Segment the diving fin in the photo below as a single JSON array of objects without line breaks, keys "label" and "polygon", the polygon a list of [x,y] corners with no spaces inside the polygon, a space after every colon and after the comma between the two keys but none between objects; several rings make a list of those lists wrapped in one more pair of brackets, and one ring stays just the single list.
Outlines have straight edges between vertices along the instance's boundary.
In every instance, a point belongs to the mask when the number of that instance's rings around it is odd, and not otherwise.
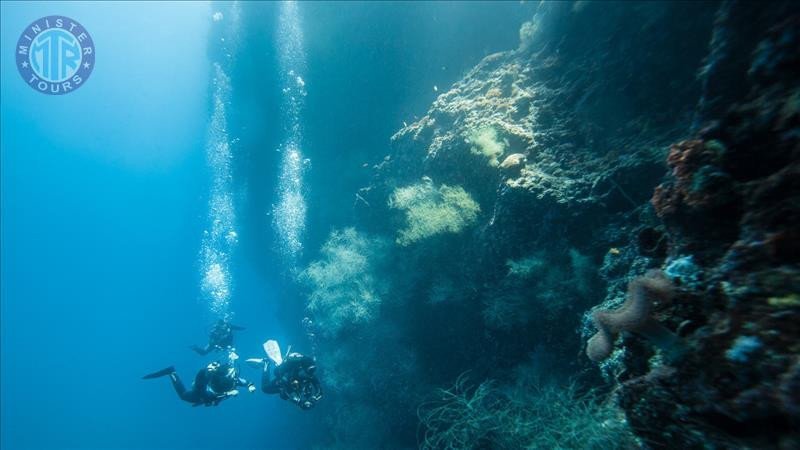
[{"label": "diving fin", "polygon": [[169,375],[175,372],[174,366],[171,366],[156,372],[143,376],[142,379],[152,379],[161,377]]},{"label": "diving fin", "polygon": [[264,358],[250,358],[244,361],[251,366],[257,368],[262,368],[265,362]]},{"label": "diving fin", "polygon": [[279,344],[274,340],[267,340],[263,345],[264,350],[270,359],[277,365],[281,365],[283,361],[283,357],[280,350]]}]

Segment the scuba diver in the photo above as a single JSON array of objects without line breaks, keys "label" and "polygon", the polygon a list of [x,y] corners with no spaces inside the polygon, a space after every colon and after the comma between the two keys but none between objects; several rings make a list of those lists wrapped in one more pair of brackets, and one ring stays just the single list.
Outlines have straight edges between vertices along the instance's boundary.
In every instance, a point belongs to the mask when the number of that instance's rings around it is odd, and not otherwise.
[{"label": "scuba diver", "polygon": [[192,345],[190,348],[201,355],[206,355],[214,350],[220,351],[233,349],[234,337],[233,332],[244,330],[245,328],[231,324],[224,319],[220,319],[211,329],[209,335],[209,343],[204,347],[200,347],[196,345]]},{"label": "scuba diver", "polygon": [[239,376],[239,367],[233,362],[239,357],[233,352],[231,352],[231,359],[229,363],[225,364],[220,364],[216,362],[211,364],[216,364],[214,374],[209,380],[209,387],[215,392],[238,392],[237,388],[246,386],[250,393],[255,392],[256,388],[254,384]]},{"label": "scuba diver", "polygon": [[248,359],[248,364],[263,365],[261,387],[263,392],[267,394],[279,394],[282,399],[291,401],[302,409],[306,410],[311,408],[323,397],[319,381],[315,373],[316,367],[314,358],[294,352],[289,352],[285,359],[281,355],[280,350],[276,341],[270,340],[263,345],[273,364],[268,360],[259,358]]},{"label": "scuba diver", "polygon": [[247,386],[250,393],[255,392],[255,386],[239,376],[238,368],[234,363],[238,356],[231,351],[229,362],[224,364],[217,361],[212,362],[198,372],[191,388],[187,390],[173,366],[161,370],[144,376],[143,379],[152,379],[169,376],[174,389],[181,399],[195,406],[203,405],[208,406],[216,406],[224,399],[238,395],[239,391],[235,388],[242,386]]}]

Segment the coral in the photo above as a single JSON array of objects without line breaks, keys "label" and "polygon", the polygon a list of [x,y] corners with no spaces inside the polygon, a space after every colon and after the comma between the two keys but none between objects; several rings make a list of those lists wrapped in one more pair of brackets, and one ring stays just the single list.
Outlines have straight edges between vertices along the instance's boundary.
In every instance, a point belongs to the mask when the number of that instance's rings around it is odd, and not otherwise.
[{"label": "coral", "polygon": [[795,293],[784,296],[776,296],[768,298],[768,305],[778,308],[785,308],[800,307],[800,294]]},{"label": "coral", "polygon": [[684,285],[694,289],[698,288],[702,279],[702,272],[700,268],[695,262],[693,256],[689,255],[675,258],[670,261],[664,270],[665,275],[674,280],[679,281]]},{"label": "coral", "polygon": [[725,353],[726,358],[730,361],[740,363],[748,363],[752,355],[763,347],[763,344],[759,338],[751,336],[739,336],[730,348]]},{"label": "coral", "polygon": [[720,209],[731,204],[736,198],[731,188],[730,177],[720,166],[726,151],[725,146],[718,141],[689,140],[671,146],[667,162],[672,171],[674,182],[660,185],[653,195],[652,202],[659,217],[669,219],[683,209],[712,211]]},{"label": "coral", "polygon": [[673,333],[662,326],[651,317],[653,299],[667,299],[672,296],[672,286],[660,271],[651,271],[647,275],[634,279],[629,283],[627,300],[621,307],[614,311],[604,310],[597,310],[591,315],[598,332],[587,341],[586,355],[593,361],[598,362],[604,360],[611,354],[616,336],[622,331],[634,332],[647,338],[654,344],[673,357],[677,357],[682,352],[680,341]]},{"label": "coral", "polygon": [[553,288],[557,288],[557,284],[552,284],[548,282],[562,279],[562,274],[560,270],[553,271],[553,267],[547,265],[547,256],[542,251],[531,255],[515,260],[506,260],[506,266],[508,270],[506,276],[483,302],[482,317],[486,326],[492,329],[501,330],[510,330],[518,326],[528,323],[535,310],[552,310],[556,302],[548,302],[545,297]]},{"label": "coral", "polygon": [[489,328],[499,330],[509,330],[528,323],[535,317],[545,316],[551,319],[578,304],[580,299],[589,295],[592,290],[596,268],[589,258],[571,247],[566,255],[550,252],[537,252],[515,260],[506,260],[507,274],[496,286],[491,288],[483,303],[482,317]]},{"label": "coral", "polygon": [[526,162],[526,155],[519,153],[515,153],[506,157],[500,165],[499,167],[502,169],[511,171],[511,170],[519,168]]},{"label": "coral", "polygon": [[467,135],[467,142],[472,145],[471,149],[472,153],[486,157],[490,166],[495,167],[500,166],[499,159],[505,151],[506,146],[503,142],[498,141],[497,130],[491,126],[486,126],[473,131]]},{"label": "coral", "polygon": [[418,184],[396,189],[389,200],[389,207],[405,211],[406,221],[406,227],[400,230],[396,242],[403,247],[442,233],[458,233],[475,222],[480,211],[480,207],[464,189],[459,186],[451,187],[443,184],[437,189],[429,179]]},{"label": "coral", "polygon": [[703,118],[694,139],[673,145],[667,160],[672,172],[655,192],[652,203],[663,224],[668,243],[668,270],[679,277],[687,289],[674,301],[658,307],[658,316],[677,327],[686,345],[694,350],[667,372],[663,366],[644,373],[639,369],[647,355],[628,359],[623,368],[634,375],[618,388],[621,404],[637,434],[659,447],[704,448],[798,448],[800,422],[798,360],[797,294],[800,290],[797,226],[800,215],[800,173],[797,116],[792,105],[799,88],[795,67],[800,58],[800,36],[796,31],[800,18],[797,3],[779,2],[764,10],[755,4],[732,2],[721,5],[715,26],[706,96],[699,103],[698,117]]},{"label": "coral", "polygon": [[321,259],[313,262],[298,276],[311,290],[307,306],[309,312],[313,314],[324,335],[335,335],[344,328],[352,325],[365,323],[374,319],[381,302],[385,287],[374,273],[385,257],[387,245],[382,239],[368,237],[350,227],[340,231],[333,231],[321,250]]},{"label": "coral", "polygon": [[528,158],[523,154],[519,153],[515,153],[508,156],[500,163],[499,167],[504,173],[504,175],[510,178],[514,178],[520,176],[523,169]]},{"label": "coral", "polygon": [[520,42],[519,47],[520,50],[524,51],[530,48],[534,42],[537,30],[537,24],[533,21],[528,21],[523,23],[519,31],[519,38]]},{"label": "coral", "polygon": [[[590,361],[575,362],[577,311],[602,301],[607,314],[624,301],[627,283],[650,268],[664,267],[679,290],[674,297],[647,306],[651,323],[676,332],[652,336],[686,349],[682,358],[669,362],[672,351],[654,351],[638,333],[618,333],[617,350],[600,364],[637,434],[655,448],[795,448],[800,424],[797,307],[800,269],[798,135],[797,40],[797,3],[703,2],[642,2],[623,9],[595,2],[575,3],[543,2],[537,6],[537,18],[521,31],[521,50],[489,55],[457,83],[444,89],[424,115],[409,121],[392,137],[390,154],[375,166],[355,208],[359,225],[386,234],[399,228],[385,201],[397,187],[408,186],[425,174],[446,185],[463,187],[481,206],[486,218],[464,239],[432,239],[398,252],[409,256],[407,264],[431,273],[406,284],[409,297],[401,313],[413,316],[401,336],[421,358],[420,384],[449,380],[468,367],[497,380],[530,349],[531,343],[544,343],[556,361],[568,361],[594,382],[601,382],[598,372],[580,370]],[[496,131],[489,141],[506,145],[497,162],[513,154],[527,155],[517,176],[490,162],[470,135],[486,128]],[[434,278],[441,267],[473,283],[469,301],[432,304],[426,299],[450,297]],[[599,274],[580,295],[570,248],[594,262],[603,261]],[[743,364],[725,357],[740,336],[757,336],[762,346]],[[459,430],[489,441],[468,445],[502,448],[492,433],[485,435],[466,427]],[[524,256],[542,254],[542,268]],[[595,333],[587,313],[585,338]],[[503,385],[490,388],[487,401]],[[477,348],[487,357],[474,359]]]},{"label": "coral", "polygon": [[563,387],[543,383],[536,377],[527,376],[524,369],[511,385],[501,385],[493,381],[485,381],[476,387],[470,386],[467,374],[462,374],[451,388],[437,390],[436,399],[421,405],[417,412],[423,431],[420,440],[420,449],[478,449],[487,448],[510,449],[522,448],[535,449],[570,448],[594,449],[613,448],[636,448],[635,441],[617,409],[601,401],[591,393],[579,396],[574,385]]},{"label": "coral", "polygon": [[545,262],[540,254],[536,254],[517,260],[507,260],[506,265],[508,268],[508,276],[514,276],[526,277],[535,273],[543,268],[545,264]]}]

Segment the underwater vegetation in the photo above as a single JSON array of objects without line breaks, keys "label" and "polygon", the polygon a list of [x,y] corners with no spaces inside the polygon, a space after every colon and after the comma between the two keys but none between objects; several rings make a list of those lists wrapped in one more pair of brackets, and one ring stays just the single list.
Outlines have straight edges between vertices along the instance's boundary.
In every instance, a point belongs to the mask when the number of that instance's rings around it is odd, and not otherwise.
[{"label": "underwater vegetation", "polygon": [[373,320],[386,292],[385,286],[373,274],[376,266],[383,263],[386,243],[377,238],[370,238],[352,228],[347,228],[340,231],[334,231],[321,249],[321,259],[312,263],[299,275],[299,279],[311,288],[307,306],[309,312],[313,314],[322,332],[327,335],[336,335],[344,328]]},{"label": "underwater vegetation", "polygon": [[[114,282],[129,283],[126,266],[182,301],[188,296],[175,286],[196,280],[207,313],[230,330],[230,364],[240,357],[232,348],[233,322],[242,332],[236,346],[244,361],[265,337],[291,344],[308,357],[306,382],[318,377],[326,396],[308,412],[294,407],[264,418],[265,405],[253,402],[242,411],[258,423],[253,434],[257,447],[365,450],[388,449],[700,449],[800,449],[800,1],[582,1],[522,2],[213,2],[208,53],[202,57],[211,81],[199,130],[205,130],[206,175],[195,176],[203,161],[175,157],[182,177],[164,182],[153,172],[153,189],[117,199],[109,176],[77,185],[107,198],[108,215],[128,220],[137,202],[149,208],[144,227],[127,222],[125,231],[152,243],[140,252],[199,253],[196,268],[174,272],[126,258],[106,264]],[[92,308],[77,337],[86,340],[118,327],[118,320],[140,321],[163,334],[132,336],[148,357],[161,358],[161,338],[190,331],[191,305],[155,302],[141,311],[119,300],[113,316]],[[120,255],[136,249],[109,233],[86,233],[95,215],[82,216],[78,200],[63,203],[63,233],[84,234],[89,257],[112,256],[104,244],[122,244]],[[78,280],[30,283],[48,260],[26,252],[20,285],[40,288],[49,314],[61,325],[77,316],[55,288]],[[83,423],[113,441],[120,421],[74,414],[62,427]],[[479,28],[447,29],[475,12],[471,24],[513,24],[505,42]],[[188,214],[202,219],[191,242],[168,242]],[[33,406],[2,403],[20,421],[38,426]],[[77,252],[24,223],[30,242]],[[12,331],[34,345],[49,341],[36,333],[45,327],[17,325]],[[194,199],[162,224],[153,218],[178,199]],[[185,419],[200,431],[220,417],[206,414]],[[37,201],[50,185],[20,184]],[[157,208],[148,206],[169,183],[182,187],[179,193],[164,191]],[[133,418],[150,421],[149,410],[119,409]],[[264,361],[252,358],[254,377],[264,374]],[[101,283],[90,290],[105,294],[120,286]],[[171,368],[148,375],[177,381]],[[198,435],[187,433],[192,445],[213,446]],[[12,197],[12,211],[25,211],[29,204]],[[152,181],[135,167],[130,182]],[[41,311],[22,301],[20,312],[32,316]],[[72,368],[76,360],[59,353],[61,367]],[[26,399],[49,400],[51,396],[25,391]],[[500,17],[511,4],[519,7],[514,18]],[[29,379],[4,366],[20,386]],[[36,361],[37,355],[19,351],[20,361]],[[226,421],[218,424],[225,440],[231,436]],[[43,205],[27,218],[48,215]],[[300,380],[283,379],[298,393]],[[31,443],[27,427],[16,438]],[[133,295],[119,297],[144,308]],[[114,156],[97,167],[118,165]],[[81,166],[96,167],[80,153]],[[309,434],[294,442],[296,428]],[[14,184],[31,181],[14,173]],[[498,41],[508,48],[490,54]]]},{"label": "underwater vegetation", "polygon": [[468,373],[460,376],[451,388],[440,388],[433,395],[434,399],[422,404],[418,412],[421,426],[420,449],[437,449],[521,448],[530,449],[625,449],[638,447],[634,436],[626,425],[620,410],[591,393],[578,393],[574,385],[562,386],[541,383],[538,377],[523,373],[511,385],[501,385],[489,379],[476,386],[470,385]]},{"label": "underwater vegetation", "polygon": [[572,309],[580,302],[580,298],[590,295],[595,283],[594,272],[596,268],[591,259],[574,249],[569,249],[567,255],[557,255],[540,252],[515,260],[506,260],[507,275],[491,288],[491,293],[483,301],[484,307],[482,314],[486,326],[493,329],[510,330],[529,323],[538,316],[543,316],[552,320]]},{"label": "underwater vegetation", "polygon": [[389,200],[389,207],[404,210],[406,218],[406,226],[398,232],[397,244],[404,246],[443,233],[459,233],[466,227],[473,224],[481,208],[464,189],[458,186],[452,187],[445,185],[435,188],[431,180],[427,179],[422,183],[395,189]]},{"label": "underwater vegetation", "polygon": [[303,310],[316,325],[316,354],[326,392],[324,448],[368,449],[387,448],[800,448],[800,268],[800,82],[800,10],[794,2],[539,2],[531,19],[520,28],[518,47],[487,56],[450,86],[438,85],[428,111],[407,119],[370,161],[357,161],[364,185],[354,192],[353,214],[336,223],[325,241],[305,246],[297,278],[307,299]]},{"label": "underwater vegetation", "polygon": [[[498,142],[498,138],[496,130],[491,127],[486,127],[481,129],[473,130],[467,137],[469,143],[475,145],[470,149],[474,154],[482,155],[488,159],[488,164],[493,167],[501,165],[499,160],[505,151],[506,145],[502,142]],[[502,94],[498,91],[493,91],[493,96],[499,96]]]}]

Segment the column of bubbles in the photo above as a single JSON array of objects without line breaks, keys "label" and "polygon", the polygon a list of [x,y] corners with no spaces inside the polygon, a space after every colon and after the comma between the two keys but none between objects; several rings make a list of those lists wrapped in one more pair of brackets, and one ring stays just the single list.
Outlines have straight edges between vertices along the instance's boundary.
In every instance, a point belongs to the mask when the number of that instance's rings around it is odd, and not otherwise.
[{"label": "column of bubbles", "polygon": [[305,72],[305,59],[300,21],[295,1],[281,2],[280,9],[277,41],[282,87],[282,120],[285,137],[278,151],[282,153],[277,195],[278,201],[273,206],[273,225],[277,234],[278,248],[288,266],[293,269],[302,249],[302,242],[306,218],[306,203],[304,195],[303,178],[304,172],[309,165],[309,160],[302,157],[302,138],[301,115],[306,94],[305,83],[302,76]]},{"label": "column of bubbles", "polygon": [[212,177],[208,216],[209,228],[204,232],[200,258],[202,274],[201,289],[209,304],[212,313],[221,319],[230,320],[231,275],[229,266],[231,253],[237,242],[238,238],[235,228],[235,211],[231,185],[231,151],[227,129],[226,108],[230,95],[230,79],[219,64],[215,62],[213,84],[213,111],[210,123],[206,154]]},{"label": "column of bubbles", "polygon": [[219,319],[230,320],[232,315],[230,304],[232,281],[230,270],[230,258],[238,239],[235,229],[235,210],[231,179],[232,154],[227,121],[226,111],[231,95],[231,81],[225,69],[231,67],[238,44],[238,34],[241,18],[241,7],[238,1],[230,4],[226,11],[216,10],[212,15],[212,35],[220,52],[213,56],[212,93],[212,113],[209,125],[206,148],[206,155],[211,177],[208,211],[208,228],[204,231],[200,254],[201,278],[200,285],[203,297],[207,301],[211,313]]}]

